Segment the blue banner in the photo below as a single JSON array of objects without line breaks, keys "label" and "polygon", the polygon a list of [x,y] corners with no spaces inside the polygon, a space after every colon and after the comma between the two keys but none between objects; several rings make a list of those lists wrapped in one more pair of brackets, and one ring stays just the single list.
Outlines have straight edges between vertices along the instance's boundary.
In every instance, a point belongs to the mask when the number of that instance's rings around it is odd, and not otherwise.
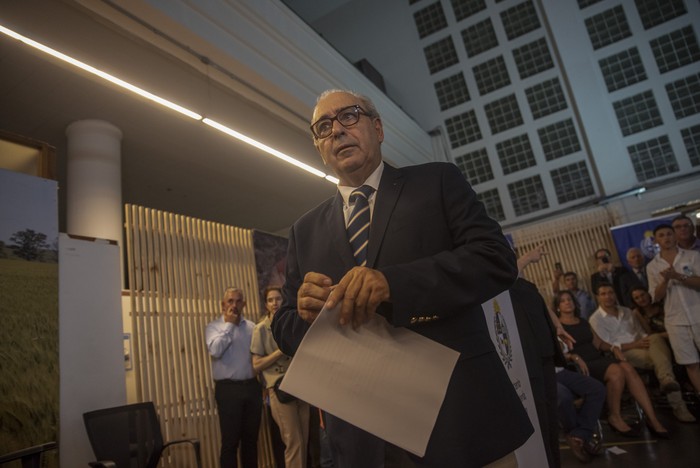
[{"label": "blue banner", "polygon": [[662,217],[648,219],[610,228],[611,232],[618,255],[623,265],[628,268],[631,267],[627,264],[626,255],[627,251],[633,247],[637,247],[641,249],[645,257],[647,262],[653,258],[658,251],[658,247],[653,240],[653,229],[660,224],[671,224],[671,220],[679,214],[675,213]]}]

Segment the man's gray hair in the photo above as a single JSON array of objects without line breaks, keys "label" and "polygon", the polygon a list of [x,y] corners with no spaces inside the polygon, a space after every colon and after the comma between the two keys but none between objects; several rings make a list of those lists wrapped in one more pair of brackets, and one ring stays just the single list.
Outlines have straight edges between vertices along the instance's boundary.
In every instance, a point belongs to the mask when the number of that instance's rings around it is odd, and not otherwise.
[{"label": "man's gray hair", "polygon": [[358,99],[361,103],[361,106],[366,113],[367,113],[369,117],[373,117],[380,118],[379,114],[376,107],[369,97],[352,90],[336,89],[330,89],[321,93],[318,97],[316,101],[316,106],[323,99],[329,95],[337,93],[343,93],[351,95]]},{"label": "man's gray hair", "polygon": [[236,287],[229,287],[225,289],[225,290],[222,297],[224,297],[230,292],[239,292],[241,295],[241,297],[244,301],[245,299],[245,295],[244,291],[240,288]]}]

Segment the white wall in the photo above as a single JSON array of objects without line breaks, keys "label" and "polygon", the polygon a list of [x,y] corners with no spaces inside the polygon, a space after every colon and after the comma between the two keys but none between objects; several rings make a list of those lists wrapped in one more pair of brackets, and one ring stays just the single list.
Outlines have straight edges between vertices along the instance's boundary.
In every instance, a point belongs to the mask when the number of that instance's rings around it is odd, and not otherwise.
[{"label": "white wall", "polygon": [[94,459],[82,418],[83,412],[126,404],[126,391],[124,371],[123,332],[120,298],[121,288],[118,245],[102,240],[88,240],[72,238],[65,234],[60,234],[59,241],[59,355],[60,377],[60,422],[59,447],[60,467],[82,467]]}]

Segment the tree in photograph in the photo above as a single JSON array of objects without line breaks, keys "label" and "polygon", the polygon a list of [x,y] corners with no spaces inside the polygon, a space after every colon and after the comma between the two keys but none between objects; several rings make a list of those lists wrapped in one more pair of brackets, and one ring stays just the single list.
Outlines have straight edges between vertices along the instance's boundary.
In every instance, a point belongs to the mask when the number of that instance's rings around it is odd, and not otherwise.
[{"label": "tree in photograph", "polygon": [[44,233],[37,232],[31,229],[25,229],[25,230],[15,232],[9,239],[12,243],[10,246],[16,256],[24,259],[28,261],[32,261],[38,259],[43,250],[49,248],[49,246],[46,242],[47,237]]}]

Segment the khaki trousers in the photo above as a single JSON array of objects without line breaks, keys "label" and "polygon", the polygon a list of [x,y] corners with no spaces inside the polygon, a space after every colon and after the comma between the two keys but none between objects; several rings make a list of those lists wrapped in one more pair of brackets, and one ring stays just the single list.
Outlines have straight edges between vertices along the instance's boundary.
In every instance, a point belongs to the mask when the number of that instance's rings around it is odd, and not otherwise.
[{"label": "khaki trousers", "polygon": [[624,351],[623,353],[629,363],[638,368],[645,369],[653,369],[657,378],[662,385],[670,379],[675,380],[673,372],[671,351],[665,339],[658,334],[649,335],[650,341],[650,347],[646,349],[641,349],[637,348]]},{"label": "khaki trousers", "polygon": [[280,434],[285,446],[285,468],[306,468],[307,462],[307,447],[309,436],[309,404],[298,399],[289,403],[280,403],[273,388],[269,388],[270,402],[270,407],[272,415],[280,430]]}]

